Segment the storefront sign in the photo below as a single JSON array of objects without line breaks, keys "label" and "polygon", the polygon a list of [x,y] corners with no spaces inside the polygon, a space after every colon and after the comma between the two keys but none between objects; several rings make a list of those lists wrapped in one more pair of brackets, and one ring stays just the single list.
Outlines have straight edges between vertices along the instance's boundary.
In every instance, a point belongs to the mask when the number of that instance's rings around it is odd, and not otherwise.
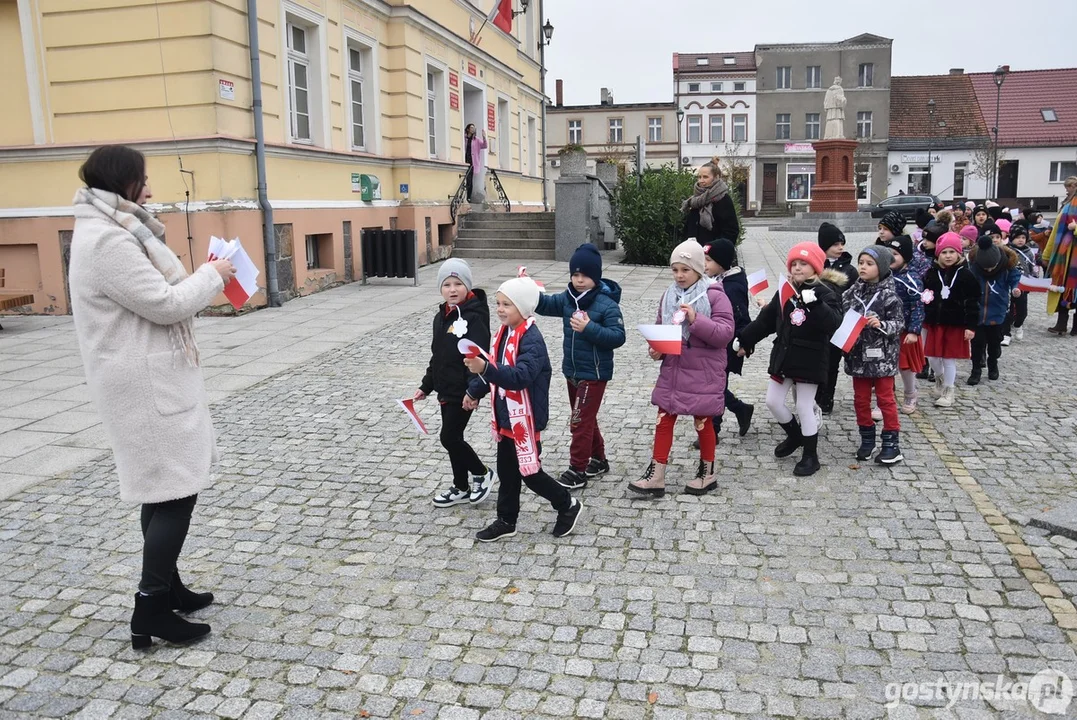
[{"label": "storefront sign", "polygon": [[467,71],[469,75],[476,76],[477,74],[477,66],[473,62],[468,62],[467,67]]},{"label": "storefront sign", "polygon": [[786,143],[784,147],[784,152],[787,154],[814,154],[815,150],[811,143]]},{"label": "storefront sign", "polygon": [[449,86],[453,88],[459,88],[459,76],[457,73],[449,71]]},{"label": "storefront sign", "polygon": [[449,101],[450,109],[454,110],[458,110],[460,106],[459,95],[454,92],[449,92]]},{"label": "storefront sign", "polygon": [[494,103],[488,103],[487,113],[488,131],[492,132],[496,131],[496,109]]},{"label": "storefront sign", "polygon": [[901,154],[901,162],[907,164],[933,163],[933,164],[942,162],[941,154],[931,153],[931,158],[929,162],[928,152],[923,153],[905,153]]}]

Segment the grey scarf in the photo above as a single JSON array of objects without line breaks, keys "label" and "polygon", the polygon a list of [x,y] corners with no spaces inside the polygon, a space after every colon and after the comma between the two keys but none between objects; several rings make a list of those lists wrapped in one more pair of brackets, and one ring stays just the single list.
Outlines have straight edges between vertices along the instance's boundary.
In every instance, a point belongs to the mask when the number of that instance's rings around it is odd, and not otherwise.
[{"label": "grey scarf", "polygon": [[700,211],[700,224],[708,231],[713,230],[714,225],[713,210],[713,205],[725,197],[728,193],[728,186],[725,181],[719,178],[709,187],[704,187],[697,183],[693,195],[682,203],[682,213],[687,214],[690,209]]},{"label": "grey scarf", "polygon": [[[716,282],[710,278],[704,277],[685,290],[681,290],[674,282],[663,295],[661,305],[661,324],[673,324],[673,315],[679,310],[681,305],[687,301],[697,313],[711,317],[711,306],[708,294],[709,287]],[[687,339],[689,335],[689,325],[686,319],[681,325],[682,331],[682,339]]]}]

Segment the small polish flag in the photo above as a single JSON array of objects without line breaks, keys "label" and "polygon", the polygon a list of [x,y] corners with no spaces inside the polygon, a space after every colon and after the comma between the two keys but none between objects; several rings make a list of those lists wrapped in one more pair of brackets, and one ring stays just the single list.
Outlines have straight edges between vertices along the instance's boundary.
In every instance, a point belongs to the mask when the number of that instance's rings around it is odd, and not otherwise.
[{"label": "small polish flag", "polygon": [[223,293],[237,311],[258,291],[257,279],[259,271],[243,247],[238,238],[228,241],[215,237],[211,237],[209,248],[208,260],[226,259],[231,261],[236,271],[235,277],[225,285]]},{"label": "small polish flag", "polygon": [[464,338],[459,340],[458,345],[458,350],[464,357],[473,359],[481,356],[490,364],[496,366],[488,352],[480,346],[469,339]]},{"label": "small polish flag", "polygon": [[779,284],[780,302],[783,307],[796,293],[794,288],[789,282],[784,274],[780,276]]},{"label": "small polish flag", "polygon": [[[530,277],[527,273],[527,267],[522,265],[517,268],[518,277]],[[544,284],[535,278],[531,277],[532,280],[536,285],[539,288],[540,292],[545,293],[545,288]]]},{"label": "small polish flag", "polygon": [[414,406],[414,401],[411,397],[406,399],[398,399],[397,402],[400,406],[411,419],[419,431],[423,434],[429,434],[429,432],[424,424],[418,415]]},{"label": "small polish flag", "polygon": [[1025,292],[1048,292],[1052,284],[1051,278],[1037,278],[1026,276],[1021,276],[1018,287]]},{"label": "small polish flag", "polygon": [[677,325],[647,324],[642,324],[637,327],[651,347],[656,351],[665,355],[680,355],[682,351],[682,333],[681,326]]},{"label": "small polish flag", "polygon": [[848,310],[845,314],[842,324],[834,334],[831,339],[831,343],[845,352],[849,352],[857,341],[862,331],[868,322],[868,318],[852,310]]},{"label": "small polish flag", "polygon": [[768,289],[769,285],[766,275],[766,269],[761,269],[747,276],[747,281],[749,285],[749,294],[754,296]]}]

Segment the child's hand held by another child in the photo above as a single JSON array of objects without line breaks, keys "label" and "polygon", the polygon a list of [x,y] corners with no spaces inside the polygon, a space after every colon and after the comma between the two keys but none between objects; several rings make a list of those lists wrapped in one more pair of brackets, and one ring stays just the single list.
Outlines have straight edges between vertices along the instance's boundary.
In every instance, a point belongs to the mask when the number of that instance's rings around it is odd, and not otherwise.
[{"label": "child's hand held by another child", "polygon": [[413,396],[413,401],[419,401],[423,400],[427,397],[426,393],[420,389],[415,392]]},{"label": "child's hand held by another child", "polygon": [[467,411],[473,411],[477,409],[479,404],[478,400],[474,399],[467,395],[465,395],[462,404],[463,409]]},{"label": "child's hand held by another child", "polygon": [[476,374],[480,374],[485,371],[487,364],[486,360],[481,357],[466,357],[462,360],[469,371]]}]

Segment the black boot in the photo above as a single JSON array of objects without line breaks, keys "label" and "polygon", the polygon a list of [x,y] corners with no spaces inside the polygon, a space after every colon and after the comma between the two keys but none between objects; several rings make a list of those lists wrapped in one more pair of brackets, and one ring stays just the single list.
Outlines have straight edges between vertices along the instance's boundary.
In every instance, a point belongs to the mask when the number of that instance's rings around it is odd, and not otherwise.
[{"label": "black boot", "polygon": [[875,458],[875,462],[879,464],[889,465],[897,463],[904,459],[899,446],[899,440],[900,432],[896,430],[882,431],[882,448]]},{"label": "black boot", "polygon": [[966,382],[970,386],[975,386],[980,383],[982,375],[982,367],[978,364],[974,364],[969,377]]},{"label": "black boot", "polygon": [[856,453],[856,459],[862,461],[869,459],[876,446],[876,428],[874,424],[870,426],[859,426],[859,431],[861,443]]},{"label": "black boot", "polygon": [[786,433],[786,438],[776,446],[774,451],[775,457],[783,458],[793,454],[796,450],[802,446],[804,438],[799,423],[795,417],[787,423],[781,423],[780,426]]},{"label": "black boot", "polygon": [[1061,336],[1065,334],[1067,329],[1069,316],[1069,308],[1058,307],[1057,311],[1058,319],[1055,326],[1051,328],[1048,328],[1048,332]]},{"label": "black boot", "polygon": [[172,576],[170,592],[170,607],[174,610],[184,613],[190,613],[204,608],[212,604],[214,597],[212,592],[197,593],[190,590],[184,586],[177,571]]},{"label": "black boot", "polygon": [[177,644],[189,643],[209,635],[211,629],[209,625],[189,622],[175,614],[170,607],[170,594],[162,592],[154,595],[135,594],[135,608],[131,621],[131,640],[133,649],[144,649],[150,647],[153,637]]},{"label": "black boot", "polygon": [[817,452],[818,434],[808,436],[803,436],[802,441],[804,450],[801,460],[794,466],[794,475],[799,477],[810,476],[817,472],[820,468]]},{"label": "black boot", "polygon": [[746,435],[750,428],[751,422],[754,412],[754,406],[746,403],[741,403],[739,409],[734,411],[734,413],[738,421],[738,434],[742,437]]},{"label": "black boot", "polygon": [[987,364],[988,368],[988,376],[989,380],[998,380],[1000,376],[999,369],[998,358],[988,358]]}]

